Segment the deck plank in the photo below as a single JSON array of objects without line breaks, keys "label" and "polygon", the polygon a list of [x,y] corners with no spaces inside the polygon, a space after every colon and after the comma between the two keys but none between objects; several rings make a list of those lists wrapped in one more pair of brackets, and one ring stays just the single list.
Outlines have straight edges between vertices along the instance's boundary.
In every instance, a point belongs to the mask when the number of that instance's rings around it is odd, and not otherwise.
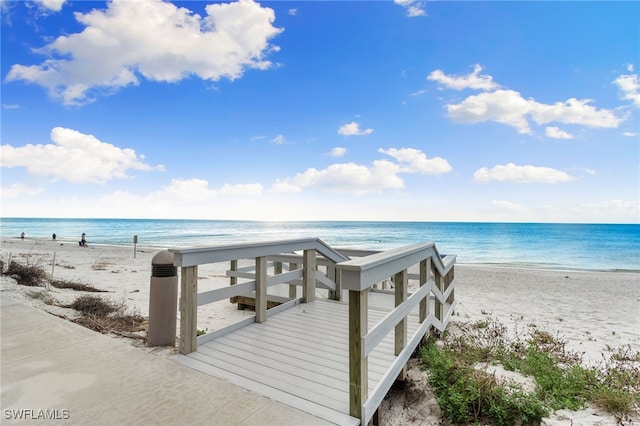
[{"label": "deck plank", "polygon": [[[198,346],[197,351],[187,355],[177,355],[172,358],[177,362],[204,373],[224,379],[239,386],[338,424],[352,425],[359,423],[359,419],[349,416],[348,329],[348,305],[341,302],[317,300],[312,303],[300,304],[270,317],[266,322],[251,324]],[[394,350],[394,332],[384,338],[380,344],[369,356],[368,388],[371,394],[395,359]],[[384,308],[376,307],[368,310],[370,328],[380,321],[389,312]],[[412,335],[419,326],[416,314],[408,317],[408,335]]]}]

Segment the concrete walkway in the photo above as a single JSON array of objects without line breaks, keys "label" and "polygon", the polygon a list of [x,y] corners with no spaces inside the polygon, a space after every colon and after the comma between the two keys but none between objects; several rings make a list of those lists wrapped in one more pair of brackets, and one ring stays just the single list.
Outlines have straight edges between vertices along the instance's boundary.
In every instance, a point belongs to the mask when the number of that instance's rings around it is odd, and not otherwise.
[{"label": "concrete walkway", "polygon": [[164,425],[326,425],[330,423],[207,375],[191,370],[163,357],[151,354],[110,337],[92,331],[39,310],[7,296],[2,296],[0,309],[1,335],[1,403],[0,424],[5,424]]}]

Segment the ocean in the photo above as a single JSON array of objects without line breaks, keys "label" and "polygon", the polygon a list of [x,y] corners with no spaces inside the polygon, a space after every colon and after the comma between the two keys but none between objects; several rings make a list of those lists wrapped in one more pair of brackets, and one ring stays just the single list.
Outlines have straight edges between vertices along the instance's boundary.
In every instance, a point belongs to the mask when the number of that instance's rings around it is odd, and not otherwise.
[{"label": "ocean", "polygon": [[352,248],[384,250],[422,242],[434,242],[442,254],[456,254],[458,264],[485,264],[550,269],[623,271],[640,271],[640,224],[578,224],[430,222],[359,222],[325,221],[277,222],[198,220],[105,219],[12,218],[1,218],[0,223],[0,238],[16,238],[24,231],[26,238],[49,239],[56,232],[58,241],[77,244],[82,232],[86,232],[88,244],[99,244],[132,246],[134,235],[138,236],[138,245],[165,248],[216,245],[310,237],[319,238],[335,248]]}]

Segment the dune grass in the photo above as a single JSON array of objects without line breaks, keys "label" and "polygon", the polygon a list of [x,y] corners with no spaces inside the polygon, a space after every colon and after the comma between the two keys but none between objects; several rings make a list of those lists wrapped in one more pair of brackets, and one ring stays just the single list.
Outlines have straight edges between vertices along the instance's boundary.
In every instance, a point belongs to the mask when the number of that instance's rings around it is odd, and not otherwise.
[{"label": "dune grass", "polygon": [[[572,410],[582,409],[587,404],[592,404],[612,413],[622,425],[638,414],[640,406],[640,353],[635,353],[628,347],[615,350],[603,355],[603,360],[599,365],[588,367],[582,364],[580,354],[566,350],[564,340],[547,332],[532,326],[524,335],[509,336],[505,326],[494,321],[484,320],[474,323],[459,324],[460,331],[454,334],[445,334],[441,340],[430,339],[421,350],[421,359],[427,371],[431,385],[435,388],[439,405],[450,422],[457,424],[478,422],[484,424],[506,425],[521,424],[535,424],[554,410],[566,408]],[[526,389],[521,385],[502,379],[478,367],[485,364],[501,365],[505,370],[518,372],[535,380],[535,389]]]}]

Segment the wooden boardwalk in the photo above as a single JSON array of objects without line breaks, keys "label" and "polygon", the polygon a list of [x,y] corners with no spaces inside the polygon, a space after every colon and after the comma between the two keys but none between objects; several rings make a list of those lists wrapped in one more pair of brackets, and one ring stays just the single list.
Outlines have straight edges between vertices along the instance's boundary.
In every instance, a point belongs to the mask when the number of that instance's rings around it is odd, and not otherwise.
[{"label": "wooden boardwalk", "polygon": [[[204,373],[221,379],[336,424],[345,425],[359,425],[361,420],[349,415],[349,355],[348,304],[334,301],[318,300],[313,302],[298,305],[273,315],[265,322],[251,324],[198,346],[196,351],[186,355],[175,355],[172,360]],[[394,333],[389,333],[380,345],[369,355],[368,368],[368,386],[370,395],[396,358],[394,354]],[[376,325],[392,309],[393,295],[379,294],[378,299],[389,299],[388,308],[370,305],[368,312],[369,329]],[[410,337],[419,326],[417,311],[408,316],[407,327]]]}]

